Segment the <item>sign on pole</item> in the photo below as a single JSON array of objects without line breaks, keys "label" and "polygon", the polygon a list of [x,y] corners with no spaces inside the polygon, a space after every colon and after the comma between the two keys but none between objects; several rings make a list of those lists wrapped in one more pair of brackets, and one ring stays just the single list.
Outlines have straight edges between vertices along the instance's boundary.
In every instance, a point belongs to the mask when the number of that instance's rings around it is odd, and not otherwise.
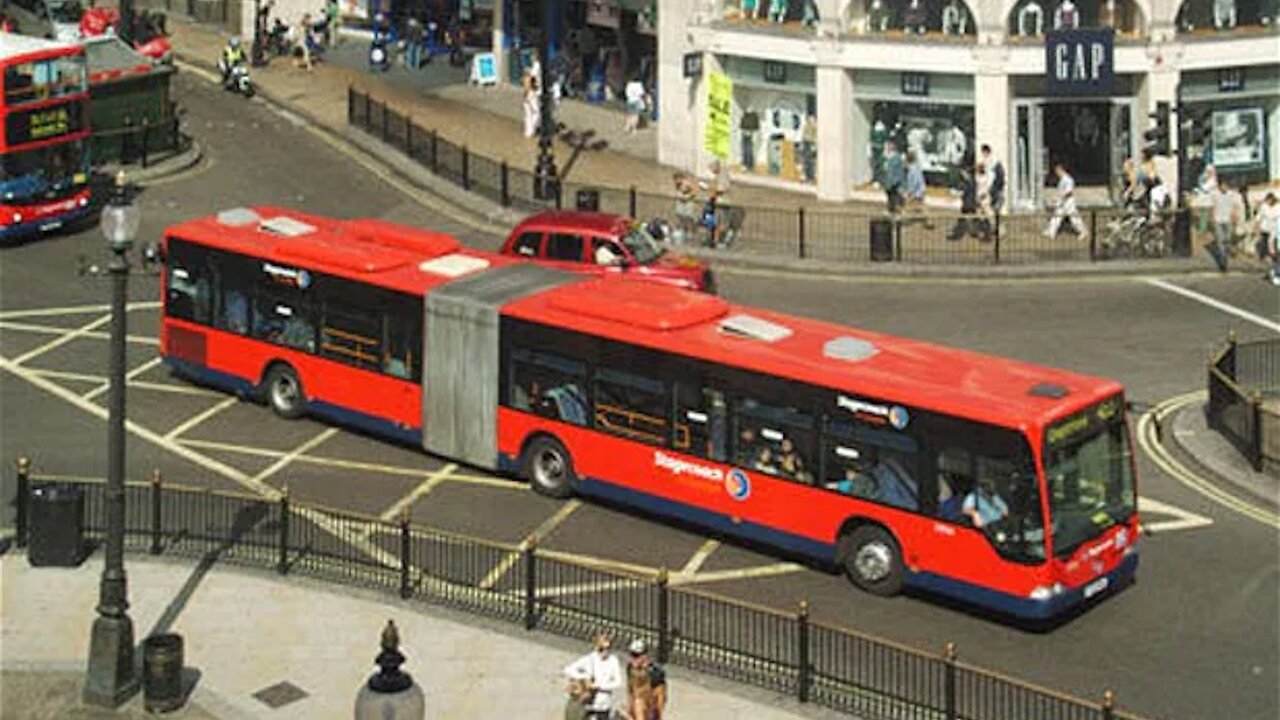
[{"label": "sign on pole", "polygon": [[708,153],[720,159],[727,159],[729,155],[731,135],[731,116],[733,85],[731,78],[723,73],[713,72],[708,75],[708,88],[707,119],[705,135],[705,148]]}]

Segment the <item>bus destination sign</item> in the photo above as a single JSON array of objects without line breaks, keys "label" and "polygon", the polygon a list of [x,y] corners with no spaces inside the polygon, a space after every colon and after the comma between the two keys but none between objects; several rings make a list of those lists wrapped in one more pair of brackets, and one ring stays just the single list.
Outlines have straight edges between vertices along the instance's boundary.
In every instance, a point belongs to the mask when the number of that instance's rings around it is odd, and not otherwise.
[{"label": "bus destination sign", "polygon": [[83,106],[79,101],[59,106],[11,113],[6,120],[6,139],[9,146],[46,140],[78,132],[83,128]]},{"label": "bus destination sign", "polygon": [[1045,435],[1047,446],[1054,447],[1071,443],[1080,438],[1090,435],[1091,431],[1107,424],[1113,418],[1121,414],[1123,407],[1123,399],[1121,395],[1117,395],[1056,422],[1049,426]]}]

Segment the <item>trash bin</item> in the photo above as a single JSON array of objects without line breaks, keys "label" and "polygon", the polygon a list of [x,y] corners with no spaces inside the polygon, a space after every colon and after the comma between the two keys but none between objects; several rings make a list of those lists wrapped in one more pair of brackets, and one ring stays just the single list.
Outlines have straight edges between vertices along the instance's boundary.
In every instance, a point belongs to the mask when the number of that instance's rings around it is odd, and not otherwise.
[{"label": "trash bin", "polygon": [[599,199],[600,195],[598,190],[592,189],[579,189],[576,193],[576,198],[575,202],[577,210],[581,211],[598,212],[600,204]]},{"label": "trash bin", "polygon": [[883,218],[871,219],[870,226],[870,243],[869,252],[871,262],[886,262],[894,260],[893,224],[891,220]]},{"label": "trash bin", "polygon": [[182,637],[174,632],[150,636],[145,639],[143,645],[143,685],[145,709],[149,712],[170,712],[179,708],[183,703],[182,670],[184,661]]},{"label": "trash bin", "polygon": [[32,488],[29,498],[29,544],[28,561],[33,566],[75,567],[79,565],[84,555],[84,495],[80,488],[69,485],[42,485]]}]

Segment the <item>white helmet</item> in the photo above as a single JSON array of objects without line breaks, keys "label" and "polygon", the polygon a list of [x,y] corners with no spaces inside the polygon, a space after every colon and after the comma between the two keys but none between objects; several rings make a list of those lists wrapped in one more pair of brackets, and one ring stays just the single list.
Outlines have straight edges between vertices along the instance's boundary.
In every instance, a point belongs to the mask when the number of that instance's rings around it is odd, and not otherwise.
[{"label": "white helmet", "polygon": [[230,47],[235,48],[239,48],[241,42],[239,37],[234,36],[229,39],[229,43]]}]

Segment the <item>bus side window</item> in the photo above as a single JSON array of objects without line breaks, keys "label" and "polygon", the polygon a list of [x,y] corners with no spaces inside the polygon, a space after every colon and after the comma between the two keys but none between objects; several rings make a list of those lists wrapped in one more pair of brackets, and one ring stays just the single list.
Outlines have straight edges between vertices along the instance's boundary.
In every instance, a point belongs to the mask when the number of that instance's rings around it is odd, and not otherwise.
[{"label": "bus side window", "polygon": [[293,293],[278,293],[265,291],[260,293],[256,299],[253,316],[253,336],[258,339],[309,352],[315,352],[315,327],[306,304],[299,298],[284,297]]},{"label": "bus side window", "polygon": [[170,317],[200,324],[210,324],[212,305],[212,285],[209,268],[199,255],[199,251],[184,244],[176,243],[171,245],[169,264],[166,274],[166,301],[165,312]]},{"label": "bus side window", "polygon": [[515,409],[582,426],[588,423],[588,406],[584,390],[586,369],[584,363],[555,354],[515,347],[512,352],[510,394],[508,404]]},{"label": "bus side window", "polygon": [[751,398],[739,398],[734,419],[737,433],[734,451],[735,462],[744,467],[808,484],[813,481],[813,464],[816,435],[812,414],[792,406],[767,404]]},{"label": "bus side window", "polygon": [[700,387],[690,382],[679,382],[676,386],[676,412],[673,437],[673,448],[696,456],[722,462],[727,460],[728,421],[727,402],[723,392],[709,387]]},{"label": "bus side window", "polygon": [[946,448],[937,455],[938,493],[936,509],[938,518],[954,522],[963,522],[965,517],[962,511],[963,500],[974,489],[975,483],[971,456],[967,451],[957,448]]},{"label": "bus side window", "polygon": [[247,335],[249,328],[249,305],[247,294],[243,288],[235,287],[227,287],[221,292],[219,310],[216,324],[219,329],[223,329],[238,335]]},{"label": "bus side window", "polygon": [[655,445],[666,446],[669,440],[668,417],[670,405],[663,381],[612,368],[601,368],[596,374],[594,388],[594,418],[596,429]]}]

